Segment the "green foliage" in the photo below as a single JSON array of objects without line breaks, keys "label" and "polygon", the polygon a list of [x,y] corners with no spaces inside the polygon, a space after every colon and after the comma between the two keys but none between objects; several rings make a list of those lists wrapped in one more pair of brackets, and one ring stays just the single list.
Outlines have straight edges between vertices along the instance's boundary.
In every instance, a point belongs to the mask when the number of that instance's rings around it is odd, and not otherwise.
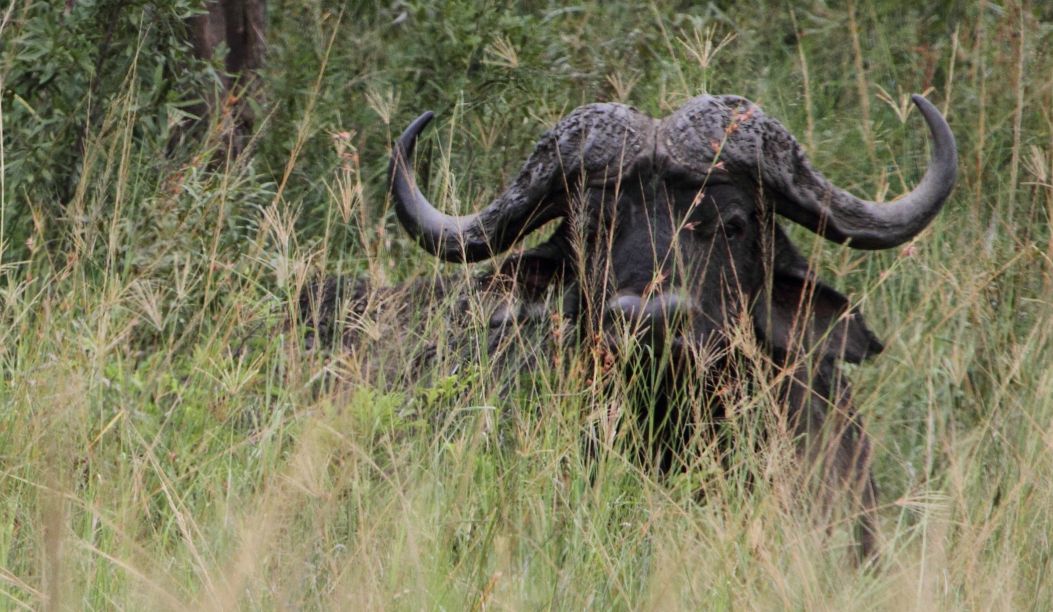
[{"label": "green foliage", "polygon": [[183,21],[201,4],[190,0],[120,2],[112,0],[88,0],[67,3],[45,2],[11,3],[2,56],[5,123],[4,143],[7,151],[5,191],[8,201],[18,206],[10,208],[7,238],[17,257],[25,240],[35,235],[30,220],[48,225],[43,236],[59,250],[69,245],[61,240],[63,222],[68,222],[76,192],[91,157],[87,155],[92,140],[111,136],[120,113],[134,114],[130,138],[137,158],[154,161],[135,165],[133,181],[162,170],[165,149],[186,109],[197,99],[208,74],[191,57]]},{"label": "green foliage", "polygon": [[[199,124],[193,115],[218,84],[221,64],[192,59],[185,21],[203,5],[191,0],[15,2],[0,6],[0,191],[0,605],[34,608],[731,608],[1041,608],[1050,599],[1053,468],[1053,237],[1053,106],[1050,8],[1017,3],[854,0],[852,12],[830,2],[468,2],[270,2],[267,56],[248,155],[223,158],[223,113]],[[897,253],[861,253],[792,233],[830,283],[848,292],[888,346],[881,356],[851,371],[858,405],[872,434],[882,503],[883,569],[869,574],[847,564],[848,529],[825,532],[792,488],[792,447],[765,433],[773,406],[761,390],[737,403],[725,435],[744,442],[724,455],[699,443],[684,474],[658,479],[627,452],[632,433],[616,425],[632,392],[607,375],[603,356],[570,350],[536,354],[528,336],[511,368],[481,356],[491,304],[447,299],[399,330],[367,316],[347,322],[363,343],[354,351],[305,350],[296,314],[298,291],[314,274],[348,272],[380,285],[462,267],[437,265],[398,231],[387,195],[386,170],[392,138],[422,110],[438,113],[418,152],[422,187],[445,211],[476,209],[498,193],[545,129],[579,103],[618,100],[660,116],[701,92],[745,94],[788,125],[826,176],[862,195],[890,199],[918,180],[928,154],[916,112],[904,115],[904,95],[932,88],[930,99],[946,110],[960,147],[960,185],[931,229]],[[592,455],[582,438],[587,428],[612,443]],[[432,347],[435,362],[422,369],[406,357]]]}]

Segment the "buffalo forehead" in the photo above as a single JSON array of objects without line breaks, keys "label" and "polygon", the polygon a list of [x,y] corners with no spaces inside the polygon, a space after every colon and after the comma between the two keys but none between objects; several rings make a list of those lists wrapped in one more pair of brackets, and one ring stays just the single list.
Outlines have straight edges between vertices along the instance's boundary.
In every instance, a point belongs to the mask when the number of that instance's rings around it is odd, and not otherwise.
[{"label": "buffalo forehead", "polygon": [[561,162],[567,175],[579,170],[584,172],[590,185],[609,183],[639,170],[641,165],[648,165],[653,153],[657,121],[632,107],[614,103],[596,103],[577,108],[559,122],[551,134],[557,138]]},{"label": "buffalo forehead", "polygon": [[[560,159],[568,175],[578,171],[583,172],[591,185],[610,184],[631,174],[658,172],[664,175],[684,177],[693,181],[714,181],[723,170],[753,173],[760,157],[765,153],[764,144],[772,121],[753,103],[739,96],[715,96],[703,95],[690,100],[663,120],[655,119],[630,106],[616,103],[594,103],[577,108],[561,120],[548,136],[557,140]],[[722,168],[712,166],[717,161],[723,161]]]},{"label": "buffalo forehead", "polygon": [[[659,123],[657,138],[658,164],[668,172],[692,176],[701,179],[727,171],[739,171],[752,172],[762,148],[763,138],[763,126],[768,120],[753,102],[738,96],[714,96],[704,95],[692,99]],[[713,163],[724,162],[714,169]]]}]

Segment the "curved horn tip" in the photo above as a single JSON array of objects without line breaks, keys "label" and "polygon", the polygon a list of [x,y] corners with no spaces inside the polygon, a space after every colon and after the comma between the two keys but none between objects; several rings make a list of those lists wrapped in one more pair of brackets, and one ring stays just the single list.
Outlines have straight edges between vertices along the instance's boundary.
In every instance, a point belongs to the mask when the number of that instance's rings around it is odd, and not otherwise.
[{"label": "curved horn tip", "polygon": [[936,107],[927,98],[920,94],[915,93],[911,95],[911,100],[926,117],[927,117],[934,113],[942,117],[942,115]]},{"label": "curved horn tip", "polygon": [[957,170],[957,150],[955,138],[944,116],[933,104],[920,94],[912,94],[911,99],[918,108],[929,127],[933,140],[933,144],[936,148],[933,153],[933,162],[939,161],[943,167],[944,181],[948,183],[947,192],[956,180]]},{"label": "curved horn tip", "polygon": [[429,110],[424,112],[413,121],[407,129],[407,131],[415,129],[419,131],[425,127],[434,117],[434,112]]},{"label": "curved horn tip", "polygon": [[402,149],[408,152],[412,150],[414,142],[421,132],[434,117],[433,111],[425,111],[412,122],[403,132],[399,138],[398,143]]}]

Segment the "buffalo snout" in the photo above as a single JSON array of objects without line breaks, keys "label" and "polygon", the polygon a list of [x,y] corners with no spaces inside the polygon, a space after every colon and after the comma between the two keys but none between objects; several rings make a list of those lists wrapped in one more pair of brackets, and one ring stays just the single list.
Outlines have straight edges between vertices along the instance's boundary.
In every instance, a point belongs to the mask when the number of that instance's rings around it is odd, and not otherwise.
[{"label": "buffalo snout", "polygon": [[688,330],[697,313],[697,308],[689,296],[670,292],[644,297],[634,294],[617,295],[607,303],[605,310],[605,320],[608,330],[625,330],[640,342],[657,345],[668,339],[678,338]]}]

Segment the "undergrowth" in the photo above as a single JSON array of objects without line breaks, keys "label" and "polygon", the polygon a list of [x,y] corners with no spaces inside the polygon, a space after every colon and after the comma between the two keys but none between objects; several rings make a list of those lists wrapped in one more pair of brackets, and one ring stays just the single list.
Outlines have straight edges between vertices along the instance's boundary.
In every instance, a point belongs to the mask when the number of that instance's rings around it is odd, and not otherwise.
[{"label": "undergrowth", "polygon": [[[437,2],[341,3],[272,2],[256,132],[241,158],[223,157],[223,116],[194,131],[188,114],[222,68],[191,58],[182,27],[200,3],[181,0],[127,3],[14,0],[0,15],[0,608],[662,609],[1043,608],[1053,599],[1053,307],[1053,94],[1050,9],[1022,2],[909,3],[892,0],[855,0],[842,10],[824,2],[674,3]],[[583,443],[584,429],[608,427],[625,395],[604,381],[602,357],[570,348],[518,347],[534,368],[507,367],[485,350],[490,303],[432,298],[406,327],[376,318],[347,321],[361,340],[355,349],[306,345],[298,295],[322,274],[365,279],[375,288],[446,274],[456,288],[471,285],[474,271],[429,259],[396,225],[384,179],[392,138],[423,109],[439,116],[417,153],[425,191],[445,212],[477,210],[499,191],[544,129],[582,102],[623,100],[659,117],[701,92],[744,94],[791,128],[823,173],[860,196],[889,199],[915,185],[927,160],[926,135],[907,95],[923,91],[946,113],[959,144],[958,188],[931,228],[902,250],[857,252],[793,232],[827,281],[849,294],[887,345],[882,355],[851,371],[857,404],[874,440],[882,541],[880,568],[867,573],[849,563],[847,528],[824,529],[804,511],[784,478],[785,450],[743,442],[724,463],[702,449],[686,472],[660,480],[615,444],[595,459]],[[752,441],[767,417],[763,395],[745,398],[731,425]],[[420,368],[412,358],[427,344],[436,354]]]}]

